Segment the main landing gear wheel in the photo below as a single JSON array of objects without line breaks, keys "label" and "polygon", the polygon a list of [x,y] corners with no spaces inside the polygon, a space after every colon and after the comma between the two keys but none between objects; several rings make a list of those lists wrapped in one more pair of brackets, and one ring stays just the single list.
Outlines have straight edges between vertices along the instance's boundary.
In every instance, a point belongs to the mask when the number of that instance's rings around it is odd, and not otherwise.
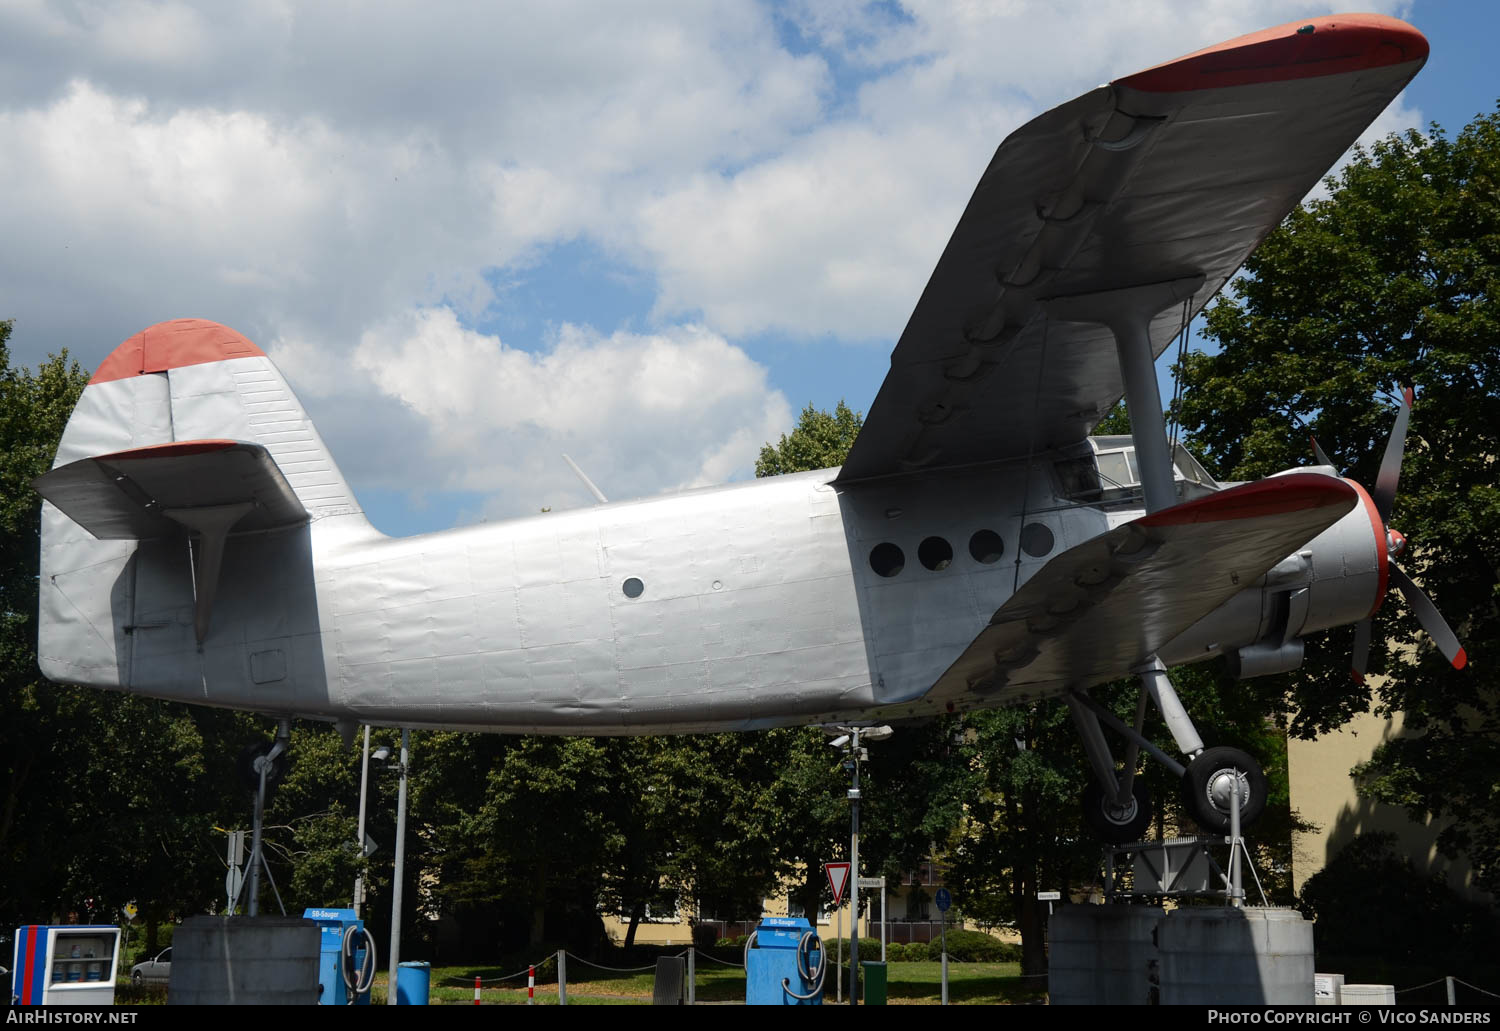
[{"label": "main landing gear wheel", "polygon": [[1149,792],[1141,777],[1137,776],[1132,782],[1132,799],[1123,807],[1117,805],[1112,797],[1108,797],[1096,780],[1091,780],[1083,794],[1083,817],[1090,828],[1109,844],[1124,844],[1142,840],[1151,822],[1152,806]]},{"label": "main landing gear wheel", "polygon": [[1263,812],[1268,796],[1267,781],[1259,763],[1249,754],[1233,748],[1215,747],[1202,752],[1190,762],[1182,779],[1183,800],[1188,813],[1201,828],[1212,833],[1227,833],[1230,829],[1230,819],[1235,779],[1239,781],[1240,823],[1242,829],[1253,823]]},{"label": "main landing gear wheel", "polygon": [[[255,763],[258,758],[269,754],[274,745],[274,741],[264,740],[248,745],[240,752],[235,765],[235,771],[242,785],[251,792],[259,791],[260,773],[255,768]],[[282,778],[286,771],[288,763],[288,752],[284,750],[272,763],[267,773],[266,782],[268,790],[274,787]]]}]

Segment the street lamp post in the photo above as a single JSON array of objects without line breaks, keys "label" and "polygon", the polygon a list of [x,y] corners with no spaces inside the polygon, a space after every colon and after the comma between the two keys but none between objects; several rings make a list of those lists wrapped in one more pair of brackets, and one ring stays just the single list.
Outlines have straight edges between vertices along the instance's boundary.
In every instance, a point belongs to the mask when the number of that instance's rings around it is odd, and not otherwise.
[{"label": "street lamp post", "polygon": [[852,775],[852,783],[847,795],[851,803],[851,891],[850,895],[851,905],[849,997],[850,1005],[858,1005],[857,993],[859,961],[858,957],[860,900],[859,827],[859,810],[861,795],[859,777],[861,760],[867,756],[861,740],[877,741],[887,739],[894,732],[888,725],[874,726],[842,726],[835,728],[841,735],[830,742],[831,746],[845,749],[846,755],[844,766]]},{"label": "street lamp post", "polygon": [[851,936],[850,955],[851,963],[849,997],[851,1006],[858,1006],[859,920],[860,910],[860,870],[858,844],[859,838],[859,808],[861,796],[859,785],[860,738],[861,728],[853,727],[851,735],[851,754],[853,763],[852,784],[848,794],[851,804],[851,873],[852,881],[851,904]]},{"label": "street lamp post", "polygon": [[[366,805],[370,750],[370,727],[367,723],[364,728],[357,839],[357,853],[363,861],[365,849],[366,819]],[[356,876],[353,898],[353,907],[356,920],[360,918],[364,892],[363,862]]]}]

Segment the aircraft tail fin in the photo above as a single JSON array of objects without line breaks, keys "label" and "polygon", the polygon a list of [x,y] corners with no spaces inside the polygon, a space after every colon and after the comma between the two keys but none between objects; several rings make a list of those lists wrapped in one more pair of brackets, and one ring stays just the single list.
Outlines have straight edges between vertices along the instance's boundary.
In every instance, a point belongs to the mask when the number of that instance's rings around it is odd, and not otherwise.
[{"label": "aircraft tail fin", "polygon": [[217,554],[230,534],[330,520],[372,533],[343,475],[284,378],[260,348],[233,329],[202,319],[179,319],[157,324],[127,339],[104,360],[84,390],[64,432],[53,468],[35,483],[43,497],[39,655],[43,672],[52,679],[104,686],[128,685],[130,638],[137,623],[138,553],[145,542],[178,536],[194,542],[190,604],[200,644],[204,637],[215,584],[204,575],[217,572]]}]

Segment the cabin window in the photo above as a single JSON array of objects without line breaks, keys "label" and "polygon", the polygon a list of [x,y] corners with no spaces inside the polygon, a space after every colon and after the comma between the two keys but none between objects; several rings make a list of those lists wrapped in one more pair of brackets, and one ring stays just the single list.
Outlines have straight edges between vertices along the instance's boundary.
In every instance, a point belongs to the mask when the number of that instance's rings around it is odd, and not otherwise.
[{"label": "cabin window", "polygon": [[638,578],[632,577],[627,579],[623,582],[622,589],[626,597],[634,599],[640,597],[644,591],[644,585],[642,580]]},{"label": "cabin window", "polygon": [[880,576],[888,578],[898,575],[904,568],[904,552],[895,543],[885,542],[876,546],[871,551],[869,560],[872,569]]},{"label": "cabin window", "polygon": [[1002,538],[996,533],[987,529],[981,529],[973,534],[969,542],[969,550],[972,557],[982,564],[992,564],[1000,560],[1004,553],[1004,544]]},{"label": "cabin window", "polygon": [[1053,548],[1055,541],[1054,534],[1046,525],[1039,523],[1030,523],[1022,528],[1020,536],[1020,546],[1025,553],[1033,557],[1042,557],[1050,553]]},{"label": "cabin window", "polygon": [[944,538],[932,536],[923,540],[919,546],[918,553],[919,560],[925,568],[934,571],[940,571],[946,569],[951,564],[953,557],[953,548]]}]

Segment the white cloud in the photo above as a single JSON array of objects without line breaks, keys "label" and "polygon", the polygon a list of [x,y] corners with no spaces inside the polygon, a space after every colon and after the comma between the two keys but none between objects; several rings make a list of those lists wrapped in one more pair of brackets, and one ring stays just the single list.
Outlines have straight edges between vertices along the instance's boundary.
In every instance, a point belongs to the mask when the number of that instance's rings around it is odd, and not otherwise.
[{"label": "white cloud", "polygon": [[[0,316],[17,318],[22,361],[65,345],[89,363],[139,327],[176,315],[211,316],[275,346],[311,399],[314,418],[358,452],[342,459],[358,486],[431,464],[442,483],[479,490],[559,489],[569,475],[552,454],[569,450],[613,497],[746,473],[756,446],[789,428],[792,414],[733,340],[765,332],[808,342],[895,339],[995,145],[1025,119],[1101,81],[1251,29],[1340,6],[1332,0],[1165,0],[1116,4],[915,0],[893,5],[845,2],[587,3],[582,0],[476,5],[451,0],[347,6],[267,0],[230,4],[168,0],[13,0],[0,6],[0,292]],[[567,326],[535,357],[462,330],[496,313],[490,279],[552,278],[551,249],[576,240],[631,267],[655,293],[653,309],[603,324],[582,307],[570,320],[601,325],[605,335]],[[709,391],[717,381],[744,380],[713,419],[691,406],[676,413],[693,431],[659,454],[675,399]],[[388,368],[422,368],[422,347],[511,391],[487,396],[472,377],[390,381]],[[483,455],[485,434],[512,434],[538,457],[459,464],[446,441]],[[596,454],[587,447],[606,415],[617,441]],[[1382,129],[1416,123],[1418,113],[1401,107],[1382,116]],[[652,361],[662,389],[628,372]],[[508,422],[475,399],[483,395],[513,411]]]},{"label": "white cloud", "polygon": [[490,497],[485,509],[492,515],[516,515],[542,506],[586,503],[587,495],[560,455],[570,454],[609,497],[623,499],[668,489],[713,484],[749,469],[764,442],[775,439],[792,421],[787,399],[767,384],[766,370],[720,336],[695,325],[680,326],[649,334],[601,333],[586,327],[564,325],[548,349],[535,353],[508,348],[496,337],[464,328],[449,308],[415,308],[364,332],[349,363],[304,341],[278,340],[268,352],[306,397],[360,397],[369,420],[383,422],[382,411],[424,427],[420,447],[398,448],[364,476],[385,487],[476,491]]}]

